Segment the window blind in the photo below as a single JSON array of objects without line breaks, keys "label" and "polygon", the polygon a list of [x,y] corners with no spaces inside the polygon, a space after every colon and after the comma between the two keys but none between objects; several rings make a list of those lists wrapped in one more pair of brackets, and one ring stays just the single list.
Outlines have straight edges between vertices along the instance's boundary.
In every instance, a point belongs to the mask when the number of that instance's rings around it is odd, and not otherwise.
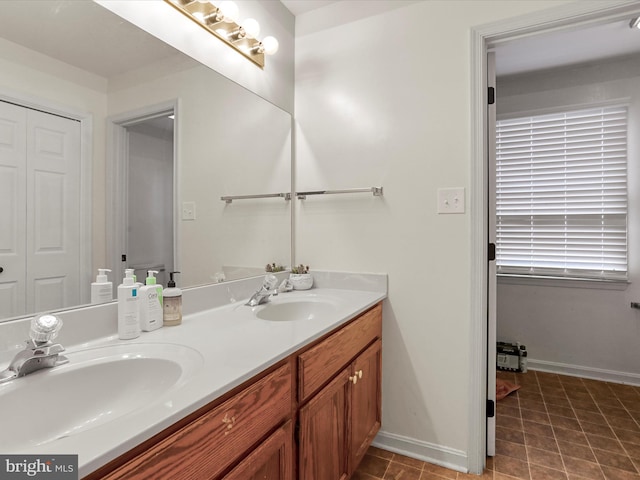
[{"label": "window blind", "polygon": [[609,106],[581,110],[501,120],[497,122],[496,160],[497,242],[496,257],[498,273],[561,277],[622,280],[627,278],[627,106]]}]

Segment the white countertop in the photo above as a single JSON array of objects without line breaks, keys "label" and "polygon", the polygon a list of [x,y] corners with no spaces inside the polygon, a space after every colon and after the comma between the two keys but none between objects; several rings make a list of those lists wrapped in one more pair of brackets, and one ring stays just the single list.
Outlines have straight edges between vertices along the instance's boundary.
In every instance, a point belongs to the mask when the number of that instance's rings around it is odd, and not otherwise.
[{"label": "white countertop", "polygon": [[[306,345],[361,313],[386,297],[387,292],[323,288],[315,288],[309,291],[281,293],[280,298],[290,300],[303,296],[323,296],[339,299],[335,313],[310,320],[272,321],[258,319],[254,314],[264,306],[248,307],[241,301],[187,315],[180,326],[162,328],[153,332],[143,332],[139,338],[127,341],[119,340],[115,334],[66,349],[69,356],[89,348],[122,344],[171,344],[189,347],[201,356],[201,366],[178,388],[174,388],[149,405],[75,434],[31,448],[27,451],[11,451],[10,439],[3,438],[8,432],[4,432],[0,438],[0,449],[3,453],[36,454],[79,454],[79,477],[83,477],[227,392]],[[42,396],[42,408],[52,407],[57,400]]]}]

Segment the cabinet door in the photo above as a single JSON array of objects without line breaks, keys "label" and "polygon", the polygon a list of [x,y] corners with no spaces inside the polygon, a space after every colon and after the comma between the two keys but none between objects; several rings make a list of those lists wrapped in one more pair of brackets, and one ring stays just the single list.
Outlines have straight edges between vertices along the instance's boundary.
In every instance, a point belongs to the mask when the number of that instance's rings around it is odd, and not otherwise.
[{"label": "cabinet door", "polygon": [[352,367],[352,378],[355,382],[352,389],[351,422],[350,472],[356,469],[381,426],[381,340],[378,340],[354,360]]},{"label": "cabinet door", "polygon": [[222,480],[293,480],[293,449],[291,420],[280,428],[261,444],[227,475]]},{"label": "cabinet door", "polygon": [[299,414],[300,432],[299,457],[299,478],[305,480],[343,480],[347,478],[347,435],[348,401],[350,392],[349,371],[344,370],[304,406],[300,410]]}]

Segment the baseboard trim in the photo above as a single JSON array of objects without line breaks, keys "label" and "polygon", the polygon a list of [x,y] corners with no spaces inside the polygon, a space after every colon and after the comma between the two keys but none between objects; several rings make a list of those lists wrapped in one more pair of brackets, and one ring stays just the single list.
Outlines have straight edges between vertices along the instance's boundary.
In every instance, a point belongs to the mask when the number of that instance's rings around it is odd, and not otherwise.
[{"label": "baseboard trim", "polygon": [[447,447],[430,443],[384,431],[379,431],[372,444],[376,447],[403,455],[464,473],[468,473],[467,460],[467,456],[465,452]]},{"label": "baseboard trim", "polygon": [[529,359],[527,363],[529,369],[533,370],[579,377],[616,383],[627,384],[636,386],[640,386],[640,374],[629,373],[581,366],[541,360]]}]

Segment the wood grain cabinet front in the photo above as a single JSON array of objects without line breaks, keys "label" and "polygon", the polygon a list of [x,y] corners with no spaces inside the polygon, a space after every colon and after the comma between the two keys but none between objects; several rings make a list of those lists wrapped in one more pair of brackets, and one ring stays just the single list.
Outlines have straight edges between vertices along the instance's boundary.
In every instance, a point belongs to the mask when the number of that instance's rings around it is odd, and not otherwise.
[{"label": "wood grain cabinet front", "polygon": [[352,475],[380,427],[381,419],[381,365],[382,305],[377,305],[311,345],[294,353],[268,373],[260,374],[220,400],[212,403],[88,476],[86,480],[346,480]]},{"label": "wood grain cabinet front", "polygon": [[[350,324],[319,343],[299,356],[299,395],[304,400],[324,378],[334,378],[299,408],[299,446],[298,450],[299,480],[347,480],[356,469],[381,426],[381,305],[377,305]],[[338,364],[344,369],[336,375],[331,369]],[[324,359],[325,368],[322,372],[318,358]],[[304,382],[310,382],[311,386],[305,387]]]},{"label": "wood grain cabinet front", "polygon": [[123,479],[130,480],[203,480],[216,478],[280,423],[291,416],[292,396],[291,366],[287,364],[259,380],[228,400],[203,415],[190,424],[161,441],[105,478],[109,480]]},{"label": "wood grain cabinet front", "polygon": [[291,420],[275,432],[243,460],[228,474],[223,477],[223,480],[293,480],[293,444]]}]

